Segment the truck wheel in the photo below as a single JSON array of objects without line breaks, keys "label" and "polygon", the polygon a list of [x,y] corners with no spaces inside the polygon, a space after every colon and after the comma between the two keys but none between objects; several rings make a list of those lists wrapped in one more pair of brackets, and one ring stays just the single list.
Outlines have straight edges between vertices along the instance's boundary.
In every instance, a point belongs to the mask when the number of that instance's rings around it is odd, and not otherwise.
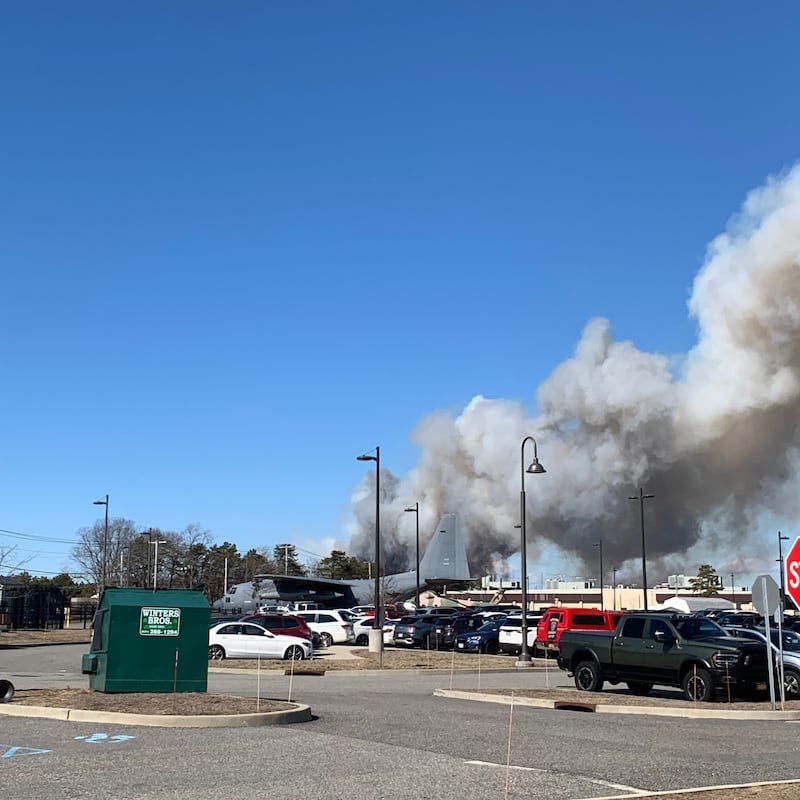
[{"label": "truck wheel", "polygon": [[639,696],[645,696],[649,694],[653,687],[653,684],[648,682],[635,681],[626,682],[629,690],[632,694]]},{"label": "truck wheel", "polygon": [[701,668],[691,668],[683,678],[682,687],[685,699],[692,701],[703,702],[709,702],[713,701],[715,692],[710,673],[706,670]]},{"label": "truck wheel", "polygon": [[574,671],[574,682],[577,689],[581,691],[586,691],[597,692],[602,691],[603,681],[598,664],[593,661],[585,661],[579,663]]},{"label": "truck wheel", "polygon": [[787,701],[789,699],[795,700],[800,699],[800,672],[794,669],[784,667],[784,690]]}]

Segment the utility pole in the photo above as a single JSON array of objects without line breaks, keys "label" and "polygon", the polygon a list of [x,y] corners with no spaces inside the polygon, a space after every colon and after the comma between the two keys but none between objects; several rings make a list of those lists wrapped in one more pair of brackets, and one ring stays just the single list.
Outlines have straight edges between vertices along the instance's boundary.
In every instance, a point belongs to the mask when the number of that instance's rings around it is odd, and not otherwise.
[{"label": "utility pole", "polygon": [[158,544],[165,544],[168,542],[165,540],[160,540],[156,539],[153,543],[154,547],[154,555],[153,578],[153,590],[157,590],[158,557]]},{"label": "utility pole", "polygon": [[640,507],[641,535],[642,565],[642,576],[644,600],[644,610],[648,611],[648,599],[647,594],[648,588],[647,584],[645,536],[644,511],[644,500],[655,498],[654,494],[644,494],[642,487],[640,487],[638,496],[628,496],[628,500],[639,501]]}]

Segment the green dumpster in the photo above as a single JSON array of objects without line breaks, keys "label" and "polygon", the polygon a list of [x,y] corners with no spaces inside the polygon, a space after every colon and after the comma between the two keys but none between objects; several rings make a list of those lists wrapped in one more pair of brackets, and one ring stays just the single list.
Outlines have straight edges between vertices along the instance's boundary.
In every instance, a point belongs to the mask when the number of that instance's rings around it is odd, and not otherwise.
[{"label": "green dumpster", "polygon": [[82,672],[89,675],[89,689],[106,692],[207,692],[209,604],[201,592],[189,590],[152,590],[136,588],[106,588],[102,594],[94,620],[90,652],[82,658]]}]

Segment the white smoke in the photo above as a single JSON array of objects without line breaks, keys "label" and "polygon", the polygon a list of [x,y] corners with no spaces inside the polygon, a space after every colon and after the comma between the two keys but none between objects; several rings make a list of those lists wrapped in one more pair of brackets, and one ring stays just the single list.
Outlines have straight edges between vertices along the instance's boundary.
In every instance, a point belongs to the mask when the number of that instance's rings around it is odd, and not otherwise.
[{"label": "white smoke", "polygon": [[[539,415],[530,419],[516,402],[475,397],[457,418],[437,411],[420,420],[411,437],[422,451],[418,465],[401,480],[381,471],[381,520],[387,567],[406,568],[413,551],[414,522],[402,509],[420,501],[420,530],[428,537],[443,511],[458,512],[474,573],[492,570],[492,565],[519,550],[520,447],[525,436],[534,435],[546,475],[526,475],[530,563],[535,564],[540,543],[557,546],[567,557],[594,564],[598,553],[591,546],[602,539],[607,564],[634,566],[641,555],[639,504],[627,500],[642,487],[656,498],[646,501],[648,561],[655,580],[663,580],[669,570],[684,571],[687,551],[724,554],[730,561],[714,565],[722,576],[765,540],[757,520],[768,511],[776,519],[795,520],[800,516],[795,468],[798,462],[800,394],[800,165],[750,194],[741,211],[711,244],[689,300],[689,311],[698,324],[698,343],[677,366],[663,355],[639,351],[631,342],[614,341],[609,321],[595,318],[586,325],[572,358],[557,367],[537,391]],[[350,548],[368,557],[374,531],[374,474],[357,491]],[[530,443],[525,450],[526,467],[534,453]]]}]

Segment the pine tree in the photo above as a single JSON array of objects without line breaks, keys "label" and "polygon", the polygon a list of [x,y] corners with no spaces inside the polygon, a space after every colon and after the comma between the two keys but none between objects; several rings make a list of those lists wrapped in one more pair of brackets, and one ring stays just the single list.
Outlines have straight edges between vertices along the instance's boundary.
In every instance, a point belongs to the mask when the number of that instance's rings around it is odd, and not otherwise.
[{"label": "pine tree", "polygon": [[714,597],[719,593],[720,587],[720,579],[715,570],[710,564],[703,564],[698,567],[698,576],[689,580],[693,594],[705,597]]}]

